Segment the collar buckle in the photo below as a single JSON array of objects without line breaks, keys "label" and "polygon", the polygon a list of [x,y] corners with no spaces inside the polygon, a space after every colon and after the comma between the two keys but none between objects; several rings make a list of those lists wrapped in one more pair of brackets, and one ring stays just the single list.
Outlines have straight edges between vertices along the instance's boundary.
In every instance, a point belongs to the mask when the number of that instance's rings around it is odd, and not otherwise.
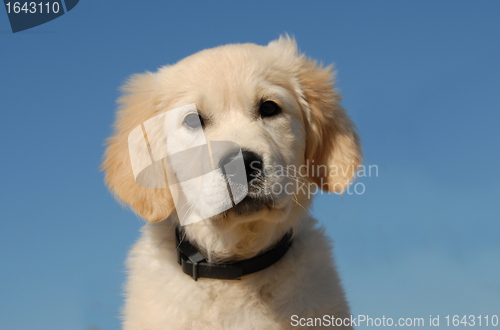
[{"label": "collar buckle", "polygon": [[205,257],[199,252],[196,253],[196,254],[189,256],[187,256],[188,258],[192,263],[192,277],[196,282],[198,278],[198,266],[200,262],[206,261]]}]

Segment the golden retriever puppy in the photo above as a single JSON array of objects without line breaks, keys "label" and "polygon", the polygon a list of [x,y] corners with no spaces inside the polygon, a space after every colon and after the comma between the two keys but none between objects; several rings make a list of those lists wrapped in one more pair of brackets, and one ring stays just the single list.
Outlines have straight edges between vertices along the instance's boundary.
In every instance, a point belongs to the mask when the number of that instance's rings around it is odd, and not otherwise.
[{"label": "golden retriever puppy", "polygon": [[[157,72],[134,75],[126,84],[115,124],[115,133],[109,140],[103,163],[107,185],[114,194],[148,222],[128,258],[128,278],[122,328],[129,330],[202,329],[282,329],[327,327],[338,318],[343,319],[343,329],[348,329],[349,308],[333,260],[329,240],[308,213],[314,191],[342,192],[352,180],[362,157],[360,143],[353,124],[339,103],[340,97],[335,89],[331,67],[323,67],[299,52],[293,38],[283,37],[265,46],[250,44],[227,45],[201,51],[171,66],[162,67]],[[237,175],[245,181],[234,183]]]}]

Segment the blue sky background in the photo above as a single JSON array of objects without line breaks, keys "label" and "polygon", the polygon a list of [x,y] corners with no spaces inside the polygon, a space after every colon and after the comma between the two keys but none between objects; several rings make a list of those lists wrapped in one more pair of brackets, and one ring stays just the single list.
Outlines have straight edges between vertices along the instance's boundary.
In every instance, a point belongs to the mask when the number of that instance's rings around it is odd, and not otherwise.
[{"label": "blue sky background", "polygon": [[199,50],[223,44],[247,42],[266,44],[286,32],[295,36],[302,52],[325,63],[335,63],[339,72],[337,85],[344,96],[342,103],[357,124],[364,147],[366,165],[378,165],[378,175],[359,179],[366,189],[363,195],[320,195],[315,202],[313,211],[335,242],[335,254],[353,314],[368,314],[372,317],[425,317],[441,315],[441,326],[447,314],[500,315],[500,171],[500,139],[498,126],[500,121],[500,1],[389,1],[239,2],[82,1],[70,12],[52,22],[12,35],[5,10],[0,9],[0,137],[1,158],[0,211],[0,329],[17,330],[120,329],[119,316],[126,252],[137,238],[142,221],[116,203],[103,184],[103,175],[99,171],[105,138],[111,134],[118,88],[129,75],[173,63]]}]

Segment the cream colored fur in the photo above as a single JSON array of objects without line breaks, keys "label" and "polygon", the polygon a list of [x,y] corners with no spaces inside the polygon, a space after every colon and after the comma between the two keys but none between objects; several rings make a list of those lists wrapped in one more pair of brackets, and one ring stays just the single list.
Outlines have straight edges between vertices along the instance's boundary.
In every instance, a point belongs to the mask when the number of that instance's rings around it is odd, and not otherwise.
[{"label": "cream colored fur", "polygon": [[[339,106],[340,97],[334,88],[331,67],[325,68],[299,53],[293,39],[283,37],[267,46],[248,44],[228,45],[202,51],[184,59],[175,65],[163,67],[156,72],[133,76],[125,87],[115,126],[115,134],[109,139],[103,167],[106,172],[106,183],[118,198],[149,222],[143,229],[141,237],[132,250],[127,261],[129,271],[122,327],[127,330],[204,329],[291,329],[291,316],[305,317],[348,316],[349,310],[331,255],[331,246],[323,231],[307,213],[311,202],[309,195],[300,191],[278,197],[273,207],[242,216],[229,213],[184,226],[186,237],[211,261],[239,260],[257,255],[275,243],[292,227],[294,236],[292,247],[281,260],[265,270],[245,276],[240,280],[221,280],[201,278],[196,282],[182,271],[177,262],[174,230],[177,220],[169,189],[143,188],[135,183],[128,154],[127,137],[131,130],[146,120],[162,112],[194,102],[202,115],[210,119],[205,132],[206,139],[232,141],[261,155],[266,165],[277,166],[312,164],[341,168],[334,176],[329,172],[306,176],[295,175],[292,181],[295,186],[305,183],[316,183],[325,191],[342,191],[352,179],[361,158],[361,148],[354,126],[343,108]],[[280,105],[284,112],[271,120],[259,118],[254,113],[259,100],[271,100]],[[282,178],[268,177],[269,183],[283,184]],[[217,191],[207,186],[207,194]]]}]

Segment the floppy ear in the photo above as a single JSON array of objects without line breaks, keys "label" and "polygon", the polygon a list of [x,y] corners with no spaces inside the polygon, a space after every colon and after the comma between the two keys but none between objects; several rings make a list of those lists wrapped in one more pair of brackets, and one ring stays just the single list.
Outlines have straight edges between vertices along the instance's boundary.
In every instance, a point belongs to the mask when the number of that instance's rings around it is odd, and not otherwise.
[{"label": "floppy ear", "polygon": [[305,156],[306,164],[315,168],[309,168],[309,179],[319,185],[322,190],[333,192],[342,192],[355,176],[357,167],[361,163],[362,151],[356,129],[346,112],[339,104],[341,98],[334,87],[334,74],[331,66],[325,67],[299,53],[294,39],[286,36],[274,42],[274,46],[280,46],[283,54],[289,54],[294,56],[296,61],[295,72],[297,79],[297,93],[304,112],[304,118],[306,133],[306,147]]},{"label": "floppy ear", "polygon": [[355,126],[344,109],[338,104],[341,98],[334,88],[334,75],[331,71],[332,67],[323,67],[302,54],[300,58],[300,67],[298,77],[306,107],[306,149],[305,160],[314,167],[315,171],[309,170],[312,181],[319,185],[322,190],[333,192],[343,191],[355,176],[357,167],[361,162],[362,150]]},{"label": "floppy ear", "polygon": [[117,199],[131,206],[134,211],[150,222],[156,222],[167,218],[174,208],[174,204],[169,188],[145,188],[138,185],[135,181],[129,153],[128,136],[133,129],[156,114],[157,91],[158,85],[156,74],[149,73],[134,75],[122,89],[124,94],[119,100],[120,107],[118,111],[114,125],[114,135],[108,139],[102,168],[105,172],[105,181],[108,187],[114,194]]}]

